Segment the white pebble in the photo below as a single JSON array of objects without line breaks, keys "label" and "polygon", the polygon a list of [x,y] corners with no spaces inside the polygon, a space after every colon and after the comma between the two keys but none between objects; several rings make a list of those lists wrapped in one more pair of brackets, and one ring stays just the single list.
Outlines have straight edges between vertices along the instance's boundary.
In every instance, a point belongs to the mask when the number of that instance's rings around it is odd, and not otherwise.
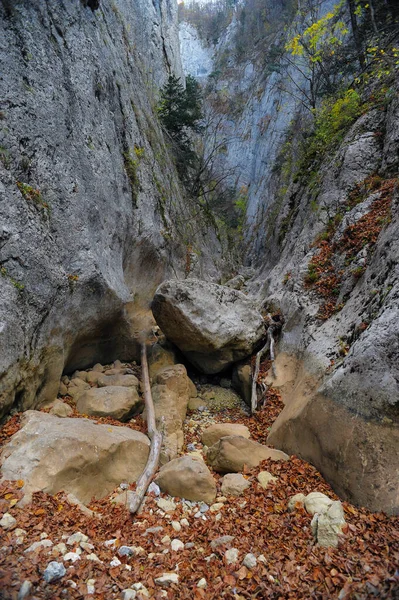
[{"label": "white pebble", "polygon": [[205,589],[207,586],[207,582],[205,578],[201,578],[197,584],[197,587],[201,589]]},{"label": "white pebble", "polygon": [[17,521],[16,520],[12,515],[6,512],[0,521],[0,525],[2,528],[7,530],[15,525]]},{"label": "white pebble", "polygon": [[180,525],[179,521],[172,521],[171,524],[173,528],[176,532],[180,532],[181,530],[181,523]]},{"label": "white pebble", "polygon": [[249,569],[253,569],[257,564],[257,560],[254,554],[250,553],[249,553],[244,557],[243,564],[243,565]]},{"label": "white pebble", "polygon": [[184,548],[184,543],[178,539],[173,539],[171,543],[171,547],[172,551],[176,551],[183,550]]},{"label": "white pebble", "polygon": [[110,566],[112,567],[116,567],[122,564],[120,560],[116,557],[113,557],[112,561],[110,562]]},{"label": "white pebble", "polygon": [[70,561],[75,562],[78,560],[80,560],[80,556],[78,553],[74,552],[68,552],[63,556],[63,560],[66,561]]}]

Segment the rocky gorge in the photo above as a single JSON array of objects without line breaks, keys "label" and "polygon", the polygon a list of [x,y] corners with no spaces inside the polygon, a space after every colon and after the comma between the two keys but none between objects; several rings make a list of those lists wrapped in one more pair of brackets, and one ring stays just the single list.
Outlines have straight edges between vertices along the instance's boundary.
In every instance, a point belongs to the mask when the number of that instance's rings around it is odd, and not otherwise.
[{"label": "rocky gorge", "polygon": [[[0,242],[0,428],[1,464],[0,499],[0,587],[4,598],[298,598],[394,598],[399,588],[397,518],[399,507],[398,434],[398,224],[399,116],[397,68],[392,69],[389,89],[374,104],[364,103],[337,143],[322,155],[316,171],[290,172],[285,161],[296,149],[295,134],[287,147],[290,119],[299,118],[295,102],[283,103],[274,72],[265,76],[255,59],[239,62],[216,76],[211,70],[231,46],[238,25],[235,16],[215,47],[198,40],[192,25],[183,24],[183,46],[196,48],[183,64],[232,100],[218,106],[221,151],[217,169],[238,169],[237,186],[246,197],[246,221],[241,226],[242,265],[219,217],[209,218],[209,206],[191,197],[174,162],[173,143],[159,121],[159,90],[172,73],[184,79],[179,50],[177,7],[173,0],[96,2],[7,2],[0,2],[1,43]],[[153,438],[146,422],[146,377],[139,358],[143,346],[147,354],[155,423],[162,437],[159,466],[136,516],[129,513],[137,483],[152,455]],[[224,148],[227,129],[236,134]],[[211,105],[214,87],[204,98]],[[237,111],[237,94],[244,105]]]}]

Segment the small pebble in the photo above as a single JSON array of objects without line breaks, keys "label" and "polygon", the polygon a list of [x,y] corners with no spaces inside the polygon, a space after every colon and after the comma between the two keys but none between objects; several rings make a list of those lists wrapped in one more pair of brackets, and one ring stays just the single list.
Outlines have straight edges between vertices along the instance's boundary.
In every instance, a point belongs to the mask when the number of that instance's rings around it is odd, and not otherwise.
[{"label": "small pebble", "polygon": [[182,526],[183,527],[189,527],[189,522],[186,518],[182,518],[180,521],[180,523]]},{"label": "small pebble", "polygon": [[154,579],[156,585],[158,585],[162,587],[170,585],[171,583],[175,583],[177,584],[179,580],[178,575],[177,573],[163,573],[163,575],[159,577]]},{"label": "small pebble", "polygon": [[89,538],[84,534],[80,532],[77,532],[69,537],[66,542],[67,545],[73,545],[78,544],[81,542],[87,542]]},{"label": "small pebble", "polygon": [[167,535],[165,536],[161,539],[161,543],[166,544],[170,544],[171,540],[170,536]]},{"label": "small pebble", "polygon": [[201,589],[205,589],[207,586],[207,582],[205,578],[201,578],[197,584],[197,587]]},{"label": "small pebble", "polygon": [[235,564],[238,560],[238,556],[239,552],[238,549],[234,548],[231,548],[225,552],[225,555],[226,561],[228,565]]},{"label": "small pebble", "polygon": [[127,490],[129,488],[129,484],[124,482],[122,483],[120,483],[119,488],[123,490]]},{"label": "small pebble", "polygon": [[87,582],[87,594],[89,595],[93,595],[95,592],[95,580],[93,579],[89,579]]},{"label": "small pebble", "polygon": [[173,528],[176,532],[180,532],[181,530],[181,525],[179,521],[172,521],[171,524]]},{"label": "small pebble", "polygon": [[125,546],[121,546],[118,550],[118,555],[122,557],[123,556],[132,556],[134,553],[133,549],[131,547]]},{"label": "small pebble", "polygon": [[244,566],[249,569],[253,569],[257,564],[257,560],[254,554],[250,553],[249,553],[244,557],[243,564]]},{"label": "small pebble", "polygon": [[75,561],[80,560],[80,555],[76,552],[68,552],[63,556],[63,560],[66,561],[77,562]]},{"label": "small pebble", "polygon": [[14,526],[15,525],[17,521],[16,520],[11,514],[6,512],[0,521],[0,525],[3,529],[7,530]]},{"label": "small pebble", "polygon": [[68,551],[66,546],[65,543],[61,542],[60,542],[53,547],[53,552],[56,551],[63,555],[65,555]]},{"label": "small pebble", "polygon": [[47,566],[44,572],[43,576],[46,582],[49,583],[56,580],[62,578],[66,574],[66,570],[63,564],[55,561],[51,561]]},{"label": "small pebble", "polygon": [[200,506],[200,509],[199,509],[201,513],[206,513],[208,511],[210,507],[206,503],[202,503]]},{"label": "small pebble", "polygon": [[116,557],[115,557],[111,560],[110,565],[112,567],[116,567],[122,564],[120,560]]},{"label": "small pebble", "polygon": [[122,599],[125,600],[133,600],[137,597],[137,593],[135,590],[131,589],[126,589],[122,591]]},{"label": "small pebble", "polygon": [[32,584],[29,580],[25,580],[20,588],[18,593],[17,600],[25,600],[25,599],[30,593],[32,588]]},{"label": "small pebble", "polygon": [[113,538],[115,539],[111,539],[104,542],[104,545],[108,547],[114,547],[116,542],[117,542],[117,538]]},{"label": "small pebble", "polygon": [[98,557],[96,554],[92,553],[85,556],[86,559],[89,560],[97,562],[102,562]]},{"label": "small pebble", "polygon": [[184,549],[184,544],[181,540],[177,539],[173,539],[171,543],[171,547],[172,551],[179,551]]}]

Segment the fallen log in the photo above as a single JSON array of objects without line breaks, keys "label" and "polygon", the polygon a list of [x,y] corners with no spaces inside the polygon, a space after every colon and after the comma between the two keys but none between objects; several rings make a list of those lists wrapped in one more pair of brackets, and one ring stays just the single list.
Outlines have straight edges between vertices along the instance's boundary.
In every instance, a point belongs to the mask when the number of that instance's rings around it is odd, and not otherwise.
[{"label": "fallen log", "polygon": [[146,345],[144,340],[141,345],[141,361],[143,384],[144,395],[148,435],[151,441],[150,452],[146,466],[142,474],[136,484],[136,489],[130,501],[129,510],[133,514],[138,510],[144,498],[146,492],[158,467],[162,442],[162,434],[157,430],[155,418],[155,411],[151,391],[148,368]]}]

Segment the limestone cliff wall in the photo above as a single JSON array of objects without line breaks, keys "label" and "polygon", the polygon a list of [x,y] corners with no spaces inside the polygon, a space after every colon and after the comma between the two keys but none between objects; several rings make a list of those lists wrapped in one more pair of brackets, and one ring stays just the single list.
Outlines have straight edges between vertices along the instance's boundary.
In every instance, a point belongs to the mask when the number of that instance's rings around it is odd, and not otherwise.
[{"label": "limestone cliff wall", "polygon": [[0,4],[0,159],[0,417],[11,408],[26,409],[54,398],[61,373],[93,362],[137,357],[137,332],[150,324],[148,301],[158,283],[169,275],[184,276],[188,268],[188,248],[197,250],[196,275],[215,275],[217,271],[210,254],[218,255],[217,244],[213,234],[202,227],[199,217],[195,219],[181,189],[154,111],[157,91],[171,71],[181,75],[175,0],[102,0],[97,11],[89,7],[97,3],[80,1],[3,0]]}]

